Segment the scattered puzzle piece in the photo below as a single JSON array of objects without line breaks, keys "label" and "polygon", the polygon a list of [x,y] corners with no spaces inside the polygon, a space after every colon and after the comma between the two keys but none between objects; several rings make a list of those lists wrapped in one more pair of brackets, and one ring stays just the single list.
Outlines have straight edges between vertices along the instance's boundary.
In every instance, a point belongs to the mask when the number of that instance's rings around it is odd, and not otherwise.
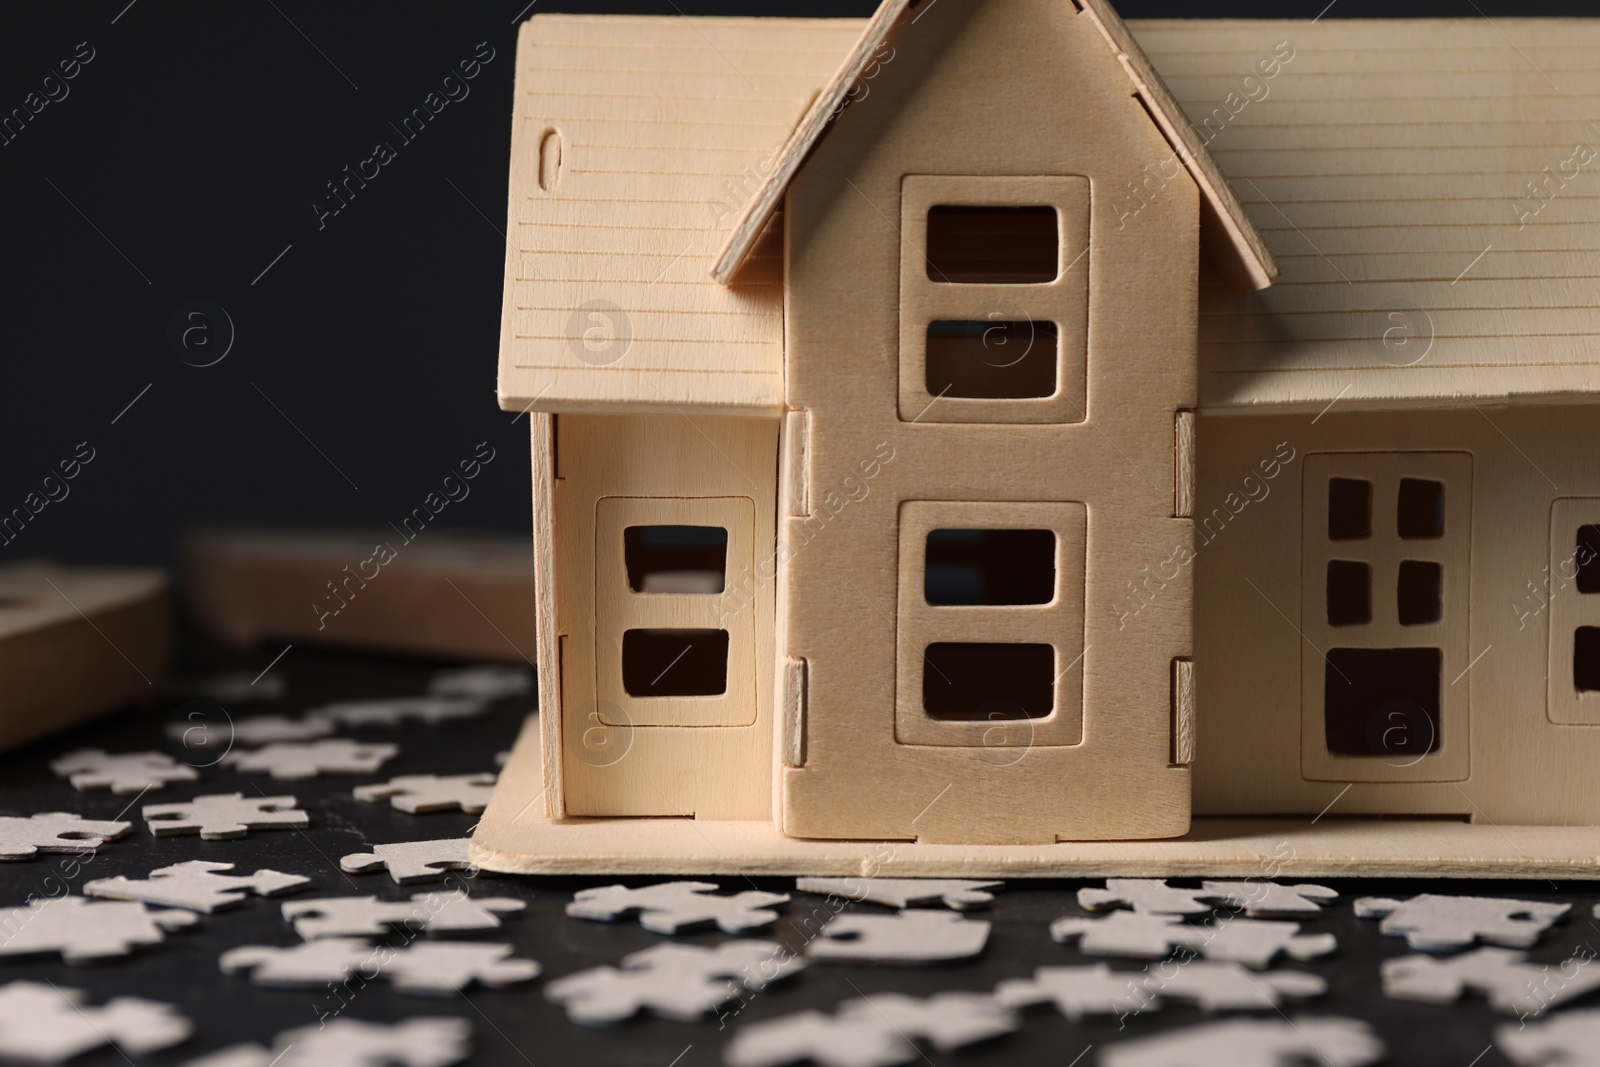
[{"label": "scattered puzzle piece", "polygon": [[1332,888],[1311,884],[1303,884],[1286,886],[1268,881],[1203,881],[1201,895],[1236,909],[1243,909],[1246,915],[1252,917],[1295,917],[1314,916],[1321,912],[1323,904],[1335,900],[1339,893]]},{"label": "scattered puzzle piece", "polygon": [[536,977],[541,969],[533,960],[509,958],[513,950],[511,945],[450,942],[417,942],[401,948],[373,945],[364,939],[335,937],[312,941],[290,947],[246,946],[225,952],[219,962],[223,973],[235,974],[248,971],[254,984],[279,987],[320,986],[358,976],[366,981],[381,975],[400,992],[423,995],[450,995],[476,983],[501,989]]},{"label": "scattered puzzle piece", "polygon": [[381,802],[388,799],[393,807],[406,813],[417,814],[455,809],[474,814],[483,812],[489,802],[497,776],[493,772],[447,776],[426,774],[395,777],[386,783],[356,787],[353,791],[355,799],[366,802]]},{"label": "scattered puzzle piece", "polygon": [[221,874],[232,869],[234,864],[194,860],[152,870],[144,881],[120,876],[89,881],[82,888],[87,896],[112,899],[141,901],[149,904],[209,913],[238,904],[250,893],[265,897],[277,896],[309,884],[310,878],[263,869],[247,876]]},{"label": "scattered puzzle piece", "polygon": [[268,745],[274,743],[312,741],[332,735],[337,726],[328,720],[270,714],[252,716],[223,724],[172,722],[165,727],[168,737],[186,747],[212,747],[211,732],[215,731],[224,748],[230,742],[248,746]]},{"label": "scattered puzzle piece", "polygon": [[354,853],[343,856],[340,861],[341,870],[350,874],[372,873],[386,869],[396,884],[406,884],[444,879],[451,870],[472,870],[468,856],[469,838],[446,838],[375,845],[369,853]]},{"label": "scattered puzzle piece", "polygon": [[430,681],[428,688],[430,695],[441,696],[472,697],[490,701],[533,692],[532,677],[524,668],[499,665],[481,665],[437,672]]},{"label": "scattered puzzle piece", "polygon": [[124,835],[132,829],[131,822],[86,820],[74,813],[50,812],[24,817],[0,815],[0,861],[18,861],[32,859],[40,852],[65,853],[97,852],[103,845]]},{"label": "scattered puzzle piece", "polygon": [[736,933],[769,925],[776,921],[777,913],[769,908],[789,901],[789,895],[747,890],[730,896],[713,895],[719,887],[714,883],[674,881],[637,888],[616,885],[580,890],[566,909],[566,914],[573,917],[601,921],[616,921],[638,912],[640,926],[657,933],[672,934],[694,927],[714,923],[725,933]]},{"label": "scattered puzzle piece", "polygon": [[170,678],[163,688],[168,695],[179,698],[199,698],[226,704],[253,702],[264,702],[282,699],[287,693],[286,677],[282,672],[270,670],[259,674],[248,672],[228,672],[194,678]]},{"label": "scattered puzzle piece", "polygon": [[619,1023],[642,1011],[689,1023],[739,998],[739,986],[755,992],[804,968],[804,960],[775,942],[735,940],[709,948],[667,942],[626,956],[620,968],[600,967],[573,974],[547,984],[545,994],[550,1001],[564,1005],[571,1021],[597,1027]]},{"label": "scattered puzzle piece", "polygon": [[307,718],[318,718],[348,727],[375,726],[398,727],[403,721],[414,720],[432,725],[451,720],[475,716],[489,709],[489,701],[474,697],[448,696],[423,696],[333,703],[307,712]]},{"label": "scattered puzzle piece", "polygon": [[995,988],[995,1000],[1009,1008],[1020,1008],[1050,1001],[1072,1022],[1092,1014],[1121,1016],[1161,1008],[1166,1000],[1183,1000],[1207,1011],[1275,1009],[1284,998],[1302,999],[1325,993],[1326,981],[1317,975],[1294,971],[1274,971],[1252,974],[1238,964],[1191,961],[1175,966],[1170,976],[1150,969],[1115,973],[1106,965],[1037,968],[1034,979],[1008,979]]},{"label": "scattered puzzle piece", "polygon": [[958,911],[986,907],[993,901],[993,894],[987,890],[1001,888],[1004,883],[1000,881],[948,879],[826,877],[802,877],[797,880],[796,888],[803,892],[820,893],[842,898],[904,908],[921,904],[940,904]]},{"label": "scattered puzzle piece", "polygon": [[1600,987],[1600,969],[1579,967],[1569,976],[1561,964],[1559,974],[1551,966],[1529,963],[1523,951],[1494,947],[1486,947],[1442,960],[1420,954],[1383,961],[1381,972],[1385,994],[1393,998],[1434,1003],[1453,1003],[1468,989],[1484,994],[1490,1007],[1497,1011],[1536,1017],[1546,1009],[1570,1002]]},{"label": "scattered puzzle piece", "polygon": [[411,896],[410,901],[380,901],[374,896],[316,898],[285,903],[282,907],[283,917],[294,925],[297,934],[307,941],[324,937],[379,936],[396,926],[419,927],[429,935],[500,928],[499,913],[514,914],[524,910],[526,902],[504,897],[473,898],[464,893],[422,893]]},{"label": "scattered puzzle piece", "polygon": [[819,938],[810,945],[808,952],[813,960],[893,964],[913,964],[970,958],[982,952],[990,931],[990,923],[940,911],[910,910],[889,915],[839,914],[822,927]]},{"label": "scattered puzzle piece", "polygon": [[1291,1019],[1239,1019],[1203,1024],[1107,1046],[1099,1055],[1100,1067],[1298,1067],[1303,1064],[1315,1064],[1319,1067],[1362,1067],[1380,1060],[1385,1049],[1366,1022],[1347,1018],[1302,1016]]},{"label": "scattered puzzle piece", "polygon": [[1494,1040],[1500,1051],[1517,1067],[1600,1067],[1600,1008],[1566,1013],[1535,1025],[1503,1024],[1494,1030]]},{"label": "scattered puzzle piece", "polygon": [[460,1018],[418,1017],[396,1024],[379,1024],[341,1017],[277,1034],[273,1050],[252,1044],[238,1045],[189,1062],[185,1067],[449,1067],[466,1059],[470,1053],[471,1023]]},{"label": "scattered puzzle piece", "polygon": [[16,981],[0,987],[0,1062],[57,1063],[112,1043],[125,1055],[151,1052],[180,1043],[191,1034],[193,1026],[170,1005],[132,997],[117,997],[98,1007],[87,1004],[83,990],[26,981]]},{"label": "scattered puzzle piece", "polygon": [[81,792],[106,789],[117,795],[136,794],[164,788],[167,784],[197,780],[199,776],[194,768],[180,764],[170,756],[153,751],[112,754],[96,747],[75,751],[50,762],[50,768],[58,776],[67,779],[73,787]]},{"label": "scattered puzzle piece", "polygon": [[315,777],[322,773],[366,775],[375,773],[380,765],[399,753],[398,745],[386,743],[367,743],[341,738],[331,738],[312,742],[282,742],[247,751],[229,753],[222,761],[242,773],[269,773],[274,779],[285,780]]},{"label": "scattered puzzle piece", "polygon": [[1178,917],[1118,911],[1102,917],[1066,917],[1053,922],[1050,929],[1054,941],[1065,942],[1078,938],[1080,950],[1087,954],[1159,959],[1179,947],[1189,948],[1212,960],[1233,961],[1257,968],[1266,967],[1280,951],[1298,960],[1308,960],[1329,953],[1337,946],[1332,934],[1299,935],[1299,924],[1239,918],[1226,919],[1204,927],[1185,924]]},{"label": "scattered puzzle piece", "polygon": [[309,815],[295,807],[296,799],[292,796],[244,798],[240,793],[203,795],[181,803],[144,806],[140,812],[153,836],[170,836],[197,832],[204,840],[223,840],[244,837],[251,830],[307,827],[310,823]]},{"label": "scattered puzzle piece", "polygon": [[1164,915],[1181,915],[1202,914],[1212,911],[1212,906],[1204,902],[1195,894],[1199,891],[1169,887],[1164,879],[1114,878],[1107,880],[1105,889],[1083,888],[1078,891],[1077,903],[1086,910],[1096,911],[1125,907],[1141,914]]},{"label": "scattered puzzle piece", "polygon": [[813,1010],[742,1026],[725,1048],[724,1059],[731,1067],[776,1067],[808,1061],[824,1067],[894,1067],[923,1057],[914,1042],[923,1040],[942,1053],[1015,1031],[1017,1023],[1011,1012],[984,995],[969,993],[941,993],[924,999],[897,994],[877,994],[841,1004],[832,1017]]},{"label": "scattered puzzle piece", "polygon": [[65,962],[76,963],[126,955],[136,946],[155,944],[164,940],[165,933],[194,925],[199,918],[186,911],[147,909],[143,903],[100,901],[71,896],[58,898],[36,898],[25,905],[0,914],[0,956],[58,953]]},{"label": "scattered puzzle piece", "polygon": [[1530,948],[1549,927],[1570,910],[1570,905],[1495,898],[1422,894],[1405,900],[1371,897],[1356,899],[1353,910],[1360,918],[1384,917],[1379,929],[1386,936],[1405,936],[1410,947],[1422,951],[1452,951],[1470,947],[1477,941],[1513,948]]}]

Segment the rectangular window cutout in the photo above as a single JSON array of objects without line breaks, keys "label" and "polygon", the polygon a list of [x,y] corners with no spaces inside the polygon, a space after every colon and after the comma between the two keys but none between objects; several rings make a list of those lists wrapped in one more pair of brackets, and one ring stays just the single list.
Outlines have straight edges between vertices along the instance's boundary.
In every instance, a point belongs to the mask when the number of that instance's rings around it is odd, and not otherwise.
[{"label": "rectangular window cutout", "polygon": [[1371,568],[1367,563],[1332,559],[1327,566],[1326,596],[1327,616],[1329,626],[1347,626],[1365,624],[1371,622]]},{"label": "rectangular window cutout", "polygon": [[1059,272],[1060,250],[1059,228],[1056,209],[1048,206],[1010,207],[935,205],[928,213],[926,254],[927,276],[931,281],[950,283],[1007,284],[1049,283],[1055,280]]},{"label": "rectangular window cutout", "polygon": [[999,529],[937,529],[929,532],[926,539],[925,598],[929,605],[1046,605],[1054,599],[1056,539],[1052,530]]},{"label": "rectangular window cutout", "polygon": [[727,690],[729,632],[716,629],[629,629],[624,632],[622,646],[622,670],[624,690],[633,697],[687,697],[720,695]]},{"label": "rectangular window cutout", "polygon": [[1337,478],[1329,478],[1328,534],[1329,540],[1359,540],[1371,537],[1371,517],[1372,485],[1368,480]]},{"label": "rectangular window cutout", "polygon": [[624,552],[630,589],[642,593],[718,594],[724,591],[728,534],[727,529],[711,526],[656,525],[627,527],[624,532]]},{"label": "rectangular window cutout", "polygon": [[1033,399],[1053,396],[1057,386],[1058,336],[1054,321],[935,321],[928,325],[926,345],[926,387],[930,397],[993,399]]},{"label": "rectangular window cutout", "polygon": [[1600,628],[1580,625],[1574,633],[1574,685],[1579,692],[1600,692]]},{"label": "rectangular window cutout", "polygon": [[1576,587],[1581,594],[1591,594],[1600,593],[1600,526],[1586,525],[1578,528],[1572,564],[1576,566]]},{"label": "rectangular window cutout", "polygon": [[929,718],[942,721],[974,721],[1036,719],[1049,716],[1054,706],[1055,652],[1049,644],[936,643],[926,646],[923,679],[923,707]]},{"label": "rectangular window cutout", "polygon": [[1436,562],[1405,560],[1399,564],[1397,586],[1398,620],[1403,626],[1437,623],[1442,617],[1443,566]]},{"label": "rectangular window cutout", "polygon": [[1397,516],[1397,533],[1403,539],[1438,539],[1444,535],[1444,487],[1441,482],[1414,478],[1402,478],[1399,484]]},{"label": "rectangular window cutout", "polygon": [[1442,654],[1438,648],[1365,649],[1359,648],[1335,648],[1328,650],[1324,671],[1325,743],[1329,752],[1340,756],[1383,757],[1403,766],[1407,761],[1438,750],[1440,743],[1440,686]]}]

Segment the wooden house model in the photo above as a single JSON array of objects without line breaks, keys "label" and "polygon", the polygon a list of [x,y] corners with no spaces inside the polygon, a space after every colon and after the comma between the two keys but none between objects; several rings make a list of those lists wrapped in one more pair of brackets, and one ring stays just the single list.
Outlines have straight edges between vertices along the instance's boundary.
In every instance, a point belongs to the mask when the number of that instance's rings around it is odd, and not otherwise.
[{"label": "wooden house model", "polygon": [[1131,873],[1600,874],[1600,193],[1600,129],[1584,109],[1600,84],[1600,21],[1122,22],[1103,0],[887,0],[873,20],[534,16],[522,28],[518,51],[498,400],[532,423],[540,708],[515,750],[472,849],[481,866],[522,871],[1002,874]]}]

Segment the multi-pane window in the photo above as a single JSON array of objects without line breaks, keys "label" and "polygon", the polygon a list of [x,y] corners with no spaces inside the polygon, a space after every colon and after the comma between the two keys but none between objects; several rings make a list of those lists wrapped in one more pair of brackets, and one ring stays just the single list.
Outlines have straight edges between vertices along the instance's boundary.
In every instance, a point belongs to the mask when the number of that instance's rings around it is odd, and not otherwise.
[{"label": "multi-pane window", "polygon": [[1472,458],[1464,453],[1350,453],[1307,456],[1303,500],[1302,603],[1303,689],[1302,770],[1307,778],[1352,781],[1459,780],[1467,774],[1468,564]]},{"label": "multi-pane window", "polygon": [[1081,503],[998,503],[913,501],[901,504],[896,705],[896,738],[900,743],[1024,750],[1029,745],[1071,745],[1081,741],[1086,509]]},{"label": "multi-pane window", "polygon": [[1600,725],[1600,498],[1562,498],[1552,505],[1549,568],[1543,575],[1530,576],[1526,590],[1518,590],[1519,603],[1537,608],[1519,607],[1523,627],[1529,626],[1539,613],[1548,612],[1550,641],[1547,689],[1548,718],[1554,723]]},{"label": "multi-pane window", "polygon": [[1085,419],[1088,286],[1089,181],[1082,177],[1007,177],[907,176],[902,186],[899,415],[905,421],[1027,423],[1076,422]]}]

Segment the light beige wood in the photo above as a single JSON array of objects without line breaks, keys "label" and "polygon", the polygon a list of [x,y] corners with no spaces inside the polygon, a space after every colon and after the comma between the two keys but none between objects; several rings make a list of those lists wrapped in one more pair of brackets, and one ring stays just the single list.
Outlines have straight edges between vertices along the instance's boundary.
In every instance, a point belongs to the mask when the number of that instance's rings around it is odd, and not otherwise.
[{"label": "light beige wood", "polygon": [[1600,828],[1476,824],[1444,819],[1309,818],[1196,818],[1189,834],[1174,840],[1082,842],[1033,845],[935,844],[905,841],[818,841],[785,837],[770,822],[667,819],[573,819],[557,822],[534,814],[540,791],[539,722],[530,716],[471,843],[471,861],[489,871],[523,874],[603,874],[764,876],[806,874],[947,877],[1087,877],[1132,876],[1301,878],[1318,877],[1600,878]]},{"label": "light beige wood", "polygon": [[[807,412],[809,511],[785,519],[783,655],[806,660],[805,765],[780,769],[782,830],[793,836],[985,843],[1177,836],[1188,827],[1189,769],[1172,765],[1172,659],[1191,654],[1189,575],[1171,574],[1138,627],[1121,628],[1109,609],[1145,561],[1159,561],[1193,536],[1174,511],[1176,411],[1191,409],[1200,193],[1180,167],[1161,196],[1123,229],[1107,205],[1074,200],[1069,180],[1050,193],[1030,176],[1049,173],[1112,186],[1173,151],[1128,86],[1127,75],[1095,26],[1055,0],[992,0],[982,4],[928,6],[903,28],[867,99],[844,110],[789,187],[787,201],[788,403]],[[964,526],[1008,526],[1010,509],[1037,503],[1087,513],[1086,569],[1060,576],[1059,598],[1083,589],[1086,622],[1079,656],[1075,634],[1051,632],[1062,686],[1082,687],[1082,735],[1080,743],[1009,744],[967,744],[907,744],[895,737],[921,692],[914,688],[923,630],[911,633],[902,574],[905,501],[937,513],[943,500]],[[1086,401],[1054,410],[1048,422],[1006,423],[967,408],[960,423],[935,418],[944,404],[900,359],[904,273],[927,274],[907,226],[926,226],[926,211],[902,209],[908,175],[961,175],[956,204],[1013,197],[1055,204],[1064,246],[1058,268],[1088,275]],[[1041,286],[987,285],[993,300],[1023,303]],[[915,408],[906,404],[907,387],[923,392]]]},{"label": "light beige wood", "polygon": [[1174,718],[1172,763],[1182,766],[1190,766],[1194,761],[1197,706],[1194,665],[1192,659],[1178,658],[1173,661],[1173,714]]},{"label": "light beige wood", "polygon": [[[1202,191],[1207,229],[1220,253],[1218,261],[1230,283],[1242,291],[1270,286],[1278,274],[1270,251],[1208,153],[1205,142],[1188,124],[1176,101],[1120,18],[1105,0],[1072,0],[1074,10],[1090,23],[1111,48],[1132,90],[1173,150],[1164,157],[1179,161]],[[712,275],[723,284],[734,278],[799,170],[848,105],[868,99],[877,76],[900,55],[902,23],[917,25],[932,9],[907,0],[884,0],[846,61],[811,106],[730,233],[713,266]]]},{"label": "light beige wood", "polygon": [[[761,577],[775,538],[778,420],[677,415],[563,415],[555,419],[554,453],[560,465],[553,486],[550,528],[554,574],[554,635],[561,645],[559,681],[547,670],[546,683],[560,686],[560,743],[548,752],[560,772],[559,815],[693,815],[699,818],[769,819],[773,759],[774,595],[771,577]],[[729,632],[728,691],[717,698],[629,697],[620,686],[620,642],[623,629],[684,627],[721,628]],[[654,524],[723,526],[729,537],[724,590],[719,594],[634,593],[629,587],[621,542],[624,527]]]},{"label": "light beige wood", "polygon": [[762,179],[798,120],[860,33],[860,20],[538,15],[523,23],[518,40],[498,398],[507,410],[602,411],[624,404],[635,410],[778,414],[783,398],[782,294],[775,231],[730,288],[709,278],[710,264],[733,220]]},{"label": "light beige wood", "polygon": [[[1313,413],[1330,403],[1403,407],[1418,400],[1463,406],[1470,400],[1600,392],[1600,321],[1593,313],[1593,279],[1600,274],[1600,217],[1596,213],[1600,139],[1591,102],[1600,83],[1591,57],[1600,46],[1600,20],[1584,19],[1323,20],[1317,21],[1136,21],[1128,24],[1204,139],[1283,270],[1273,289],[1245,298],[1210,284],[1201,290],[1201,402],[1208,408],[1290,404]],[[1414,364],[1402,347],[1381,344],[1386,330],[1432,348]]]},{"label": "light beige wood", "polygon": [[525,535],[447,531],[410,526],[366,531],[212,530],[192,535],[185,544],[184,567],[190,607],[203,623],[232,644],[250,645],[269,640],[452,657],[533,663],[536,649],[534,555]]},{"label": "light beige wood", "polygon": [[1179,411],[1176,416],[1174,425],[1175,441],[1175,459],[1174,518],[1192,518],[1197,488],[1197,448],[1195,436],[1196,414],[1192,411]]},{"label": "light beige wood", "polygon": [[[562,687],[558,682],[561,670],[563,641],[559,629],[556,607],[558,583],[555,562],[555,483],[558,476],[555,446],[556,415],[536,412],[530,415],[533,541],[536,565],[535,612],[538,662],[545,664],[544,681],[556,683],[538,685],[538,712],[546,722],[563,723]],[[563,734],[553,729],[544,735],[545,812],[550,817],[559,818],[565,810],[560,740]]]},{"label": "light beige wood", "polygon": [[149,702],[165,675],[170,644],[166,577],[158,571],[63,567],[42,563],[19,563],[0,568],[0,751],[125,705]]}]

